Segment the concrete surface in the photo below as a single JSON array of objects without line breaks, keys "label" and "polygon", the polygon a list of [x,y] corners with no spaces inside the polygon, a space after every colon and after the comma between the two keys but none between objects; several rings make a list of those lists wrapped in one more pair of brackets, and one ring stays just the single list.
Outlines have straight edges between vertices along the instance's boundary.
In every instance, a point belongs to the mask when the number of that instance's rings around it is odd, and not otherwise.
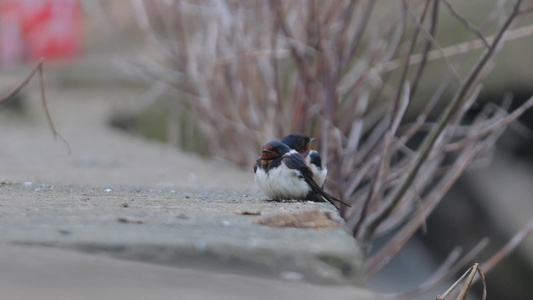
[{"label": "concrete surface", "polygon": [[24,247],[0,245],[0,288],[3,299],[40,299],[44,300],[73,299],[85,300],[94,299],[143,299],[223,299],[339,299],[375,299],[375,295],[359,288],[347,286],[319,286],[297,281],[283,281],[224,273],[223,271],[213,272],[182,268],[174,268],[131,261],[113,259],[103,255],[90,255],[62,250],[37,247]]}]

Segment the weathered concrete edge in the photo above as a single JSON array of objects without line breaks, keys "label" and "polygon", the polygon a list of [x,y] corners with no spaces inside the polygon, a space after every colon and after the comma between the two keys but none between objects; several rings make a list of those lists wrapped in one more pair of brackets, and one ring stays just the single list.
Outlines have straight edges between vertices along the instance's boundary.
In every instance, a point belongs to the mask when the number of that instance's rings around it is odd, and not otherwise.
[{"label": "weathered concrete edge", "polygon": [[360,286],[362,282],[360,258],[358,253],[336,253],[326,252],[322,253],[281,251],[268,249],[247,249],[227,245],[211,247],[201,251],[190,245],[130,244],[113,245],[94,242],[85,244],[79,243],[30,242],[13,241],[9,244],[31,246],[42,246],[73,250],[87,253],[100,254],[104,253],[116,258],[158,264],[167,266],[182,267],[204,270],[213,270],[239,274],[250,274],[261,277],[304,281],[317,284],[352,285]]}]

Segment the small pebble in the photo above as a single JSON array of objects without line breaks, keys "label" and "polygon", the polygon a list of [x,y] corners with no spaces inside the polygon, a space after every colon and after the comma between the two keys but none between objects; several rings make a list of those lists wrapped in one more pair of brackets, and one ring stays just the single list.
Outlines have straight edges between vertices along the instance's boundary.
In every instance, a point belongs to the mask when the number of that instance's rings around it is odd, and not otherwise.
[{"label": "small pebble", "polygon": [[194,243],[194,247],[197,251],[201,252],[205,252],[207,249],[207,243],[203,241],[195,241]]},{"label": "small pebble", "polygon": [[188,217],[185,213],[179,213],[177,216],[178,219],[189,219],[189,215]]},{"label": "small pebble", "polygon": [[281,278],[287,280],[295,281],[300,280],[302,280],[304,276],[303,275],[302,273],[291,271],[283,271],[280,275]]}]

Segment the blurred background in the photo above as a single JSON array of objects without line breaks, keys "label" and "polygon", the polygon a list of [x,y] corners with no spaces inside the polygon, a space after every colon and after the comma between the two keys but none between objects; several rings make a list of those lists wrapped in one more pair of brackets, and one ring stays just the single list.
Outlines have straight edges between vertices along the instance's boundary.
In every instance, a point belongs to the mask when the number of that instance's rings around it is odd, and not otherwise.
[{"label": "blurred background", "polygon": [[[359,173],[365,166],[375,170],[378,164],[368,165],[373,158],[381,154],[379,140],[384,140],[386,125],[400,115],[398,137],[415,122],[437,91],[439,95],[425,122],[430,129],[461,84],[452,78],[466,76],[483,51],[478,35],[494,36],[512,10],[513,1],[338,1],[325,4],[318,1],[161,1],[0,0],[0,93],[6,91],[20,81],[41,57],[45,58],[45,81],[52,94],[68,94],[74,104],[67,105],[72,115],[79,113],[76,102],[90,101],[95,97],[110,103],[104,110],[94,110],[101,125],[131,134],[142,140],[166,143],[180,149],[233,164],[249,171],[261,145],[271,139],[278,139],[291,132],[302,132],[318,138],[314,147],[324,154],[332,177],[329,188],[362,209],[357,199],[367,191],[371,175]],[[431,275],[458,245],[466,254],[487,236],[491,242],[466,265],[487,260],[532,219],[533,197],[532,112],[527,112],[507,128],[470,162],[468,170],[459,178],[427,219],[426,223],[391,263],[369,280],[369,289],[385,293],[398,293],[415,288]],[[457,124],[470,126],[487,107],[501,107],[511,112],[532,96],[533,62],[533,17],[528,12],[533,3],[525,0],[521,7],[524,11],[514,23],[504,47],[500,47],[478,81],[482,89],[471,94],[473,104],[466,109]],[[529,281],[533,276],[533,242],[530,238],[486,275],[490,298],[526,299],[533,291]],[[28,89],[38,86],[34,83],[0,107],[2,118],[30,121],[41,113],[32,110]],[[370,256],[392,239],[411,214],[405,214],[403,219],[377,237]],[[404,144],[416,152],[428,129],[422,129]],[[390,109],[395,97],[403,98],[407,92],[409,103],[401,114]],[[425,60],[419,57],[428,43],[432,51]],[[348,211],[344,215],[348,221],[362,216]],[[431,190],[437,183],[430,180],[420,188]],[[402,157],[390,160],[391,166],[401,166]],[[72,124],[64,123],[62,127],[79,126],[73,116]],[[455,159],[444,155],[439,165]],[[513,102],[503,101],[511,93]],[[417,74],[423,60],[423,73]],[[411,89],[402,91],[405,82]],[[438,177],[440,168],[431,175]],[[500,110],[488,111],[491,116]]]}]

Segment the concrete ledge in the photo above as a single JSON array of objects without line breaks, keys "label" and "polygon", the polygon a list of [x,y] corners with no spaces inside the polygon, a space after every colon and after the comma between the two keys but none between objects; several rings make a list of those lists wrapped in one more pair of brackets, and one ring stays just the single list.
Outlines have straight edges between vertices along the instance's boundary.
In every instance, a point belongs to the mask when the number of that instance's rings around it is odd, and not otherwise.
[{"label": "concrete ledge", "polygon": [[[249,192],[226,190],[175,189],[171,188],[153,189],[142,187],[109,186],[93,187],[70,185],[24,184],[5,184],[0,186],[0,227],[2,231],[0,242],[14,244],[37,245],[73,249],[91,253],[107,253],[115,257],[179,267],[183,266],[198,269],[222,269],[226,272],[330,284],[356,284],[361,281],[362,259],[357,245],[344,227],[313,229],[289,228],[275,228],[254,224],[257,218],[284,213],[292,213],[315,209],[337,213],[329,203],[279,203],[262,200],[260,195]],[[237,214],[244,211],[259,212],[260,216]]]}]

